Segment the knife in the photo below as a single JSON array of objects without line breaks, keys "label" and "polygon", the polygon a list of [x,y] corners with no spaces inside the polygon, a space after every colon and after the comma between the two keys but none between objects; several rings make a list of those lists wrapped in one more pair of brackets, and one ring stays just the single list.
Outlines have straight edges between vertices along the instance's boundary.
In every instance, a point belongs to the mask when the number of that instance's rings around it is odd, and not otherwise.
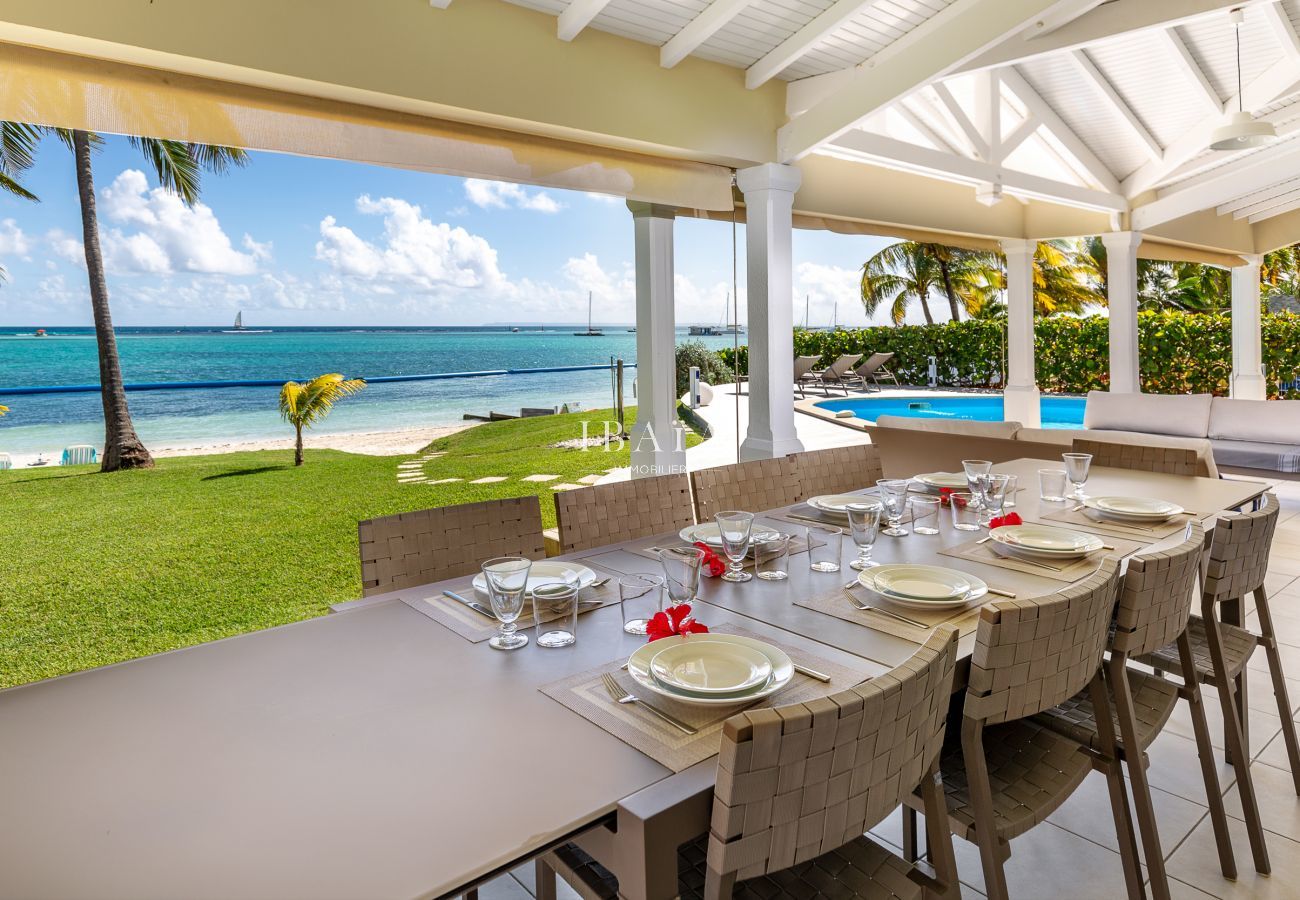
[{"label": "knife", "polygon": [[496,620],[497,616],[488,608],[478,602],[469,600],[456,593],[449,590],[443,590],[443,595],[462,604],[467,607],[491,619]]}]

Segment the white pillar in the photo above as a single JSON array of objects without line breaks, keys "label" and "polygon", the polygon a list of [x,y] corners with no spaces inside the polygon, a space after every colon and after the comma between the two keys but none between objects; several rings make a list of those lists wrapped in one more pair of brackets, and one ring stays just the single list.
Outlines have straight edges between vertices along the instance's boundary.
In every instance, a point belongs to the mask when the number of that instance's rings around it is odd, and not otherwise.
[{"label": "white pillar", "polygon": [[740,454],[743,460],[778,457],[803,450],[794,426],[793,354],[792,209],[794,194],[801,182],[801,173],[794,166],[765,164],[739,171],[737,181],[746,203],[746,224],[749,387],[749,423]]},{"label": "white pillar", "polygon": [[1039,243],[1035,240],[1002,241],[1002,248],[1007,264],[1007,354],[1008,368],[1004,394],[1004,420],[1019,422],[1028,428],[1041,426],[1040,392],[1036,382],[1035,360],[1034,279],[1034,257]]},{"label": "white pillar", "polygon": [[680,430],[676,428],[674,267],[673,229],[675,214],[674,208],[628,200],[627,205],[634,218],[635,245],[638,409],[636,422],[631,433],[631,475],[635,478],[685,471],[685,450],[677,445]]},{"label": "white pillar", "polygon": [[1108,258],[1109,353],[1110,393],[1140,393],[1137,305],[1137,251],[1143,236],[1137,232],[1115,232],[1102,235]]},{"label": "white pillar", "polygon": [[1231,312],[1233,369],[1230,389],[1232,398],[1260,400],[1267,400],[1267,385],[1263,369],[1261,321],[1261,294],[1260,285],[1262,256],[1254,255],[1246,257],[1246,265],[1231,268]]}]

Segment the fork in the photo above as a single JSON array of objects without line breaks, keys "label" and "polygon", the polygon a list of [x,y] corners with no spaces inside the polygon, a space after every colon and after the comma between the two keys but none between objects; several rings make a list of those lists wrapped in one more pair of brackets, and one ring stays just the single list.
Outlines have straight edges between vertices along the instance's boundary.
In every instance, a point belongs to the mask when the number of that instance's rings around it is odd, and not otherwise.
[{"label": "fork", "polygon": [[884,608],[862,604],[851,591],[854,582],[844,586],[844,592],[853,606],[861,611],[871,611],[897,620],[916,628],[925,629],[931,627],[922,623],[885,609]]},{"label": "fork", "polygon": [[621,704],[637,704],[662,720],[688,735],[696,735],[698,730],[650,704],[623,690],[610,673],[603,673],[602,682],[610,697],[615,702]]}]

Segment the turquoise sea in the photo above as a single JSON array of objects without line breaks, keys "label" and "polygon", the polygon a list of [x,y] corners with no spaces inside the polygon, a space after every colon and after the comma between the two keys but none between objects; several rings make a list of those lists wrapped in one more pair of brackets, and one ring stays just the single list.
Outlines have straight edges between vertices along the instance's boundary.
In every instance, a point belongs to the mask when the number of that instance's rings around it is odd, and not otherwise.
[{"label": "turquoise sea", "polygon": [[[604,337],[575,337],[575,326],[521,326],[517,333],[507,327],[453,328],[283,328],[264,333],[223,333],[220,328],[119,328],[119,351],[126,383],[255,379],[304,380],[329,371],[359,377],[602,364],[617,356],[634,364],[636,335],[625,326],[604,328]],[[382,431],[459,424],[464,413],[517,412],[521,406],[542,407],[569,403],[571,408],[598,408],[613,405],[609,373],[592,371],[375,384],[340,403],[316,432],[330,433]],[[90,328],[51,328],[45,337],[34,337],[35,328],[0,327],[0,402],[12,410],[0,420],[0,451],[16,454],[54,452],[71,443],[102,444],[102,417],[98,393],[3,396],[4,387],[97,383],[96,341]],[[275,387],[132,392],[127,396],[137,428],[147,446],[192,446],[286,436],[286,427],[277,416]],[[711,347],[732,346],[732,337],[698,337]],[[625,388],[630,405],[634,368],[626,375]]]}]

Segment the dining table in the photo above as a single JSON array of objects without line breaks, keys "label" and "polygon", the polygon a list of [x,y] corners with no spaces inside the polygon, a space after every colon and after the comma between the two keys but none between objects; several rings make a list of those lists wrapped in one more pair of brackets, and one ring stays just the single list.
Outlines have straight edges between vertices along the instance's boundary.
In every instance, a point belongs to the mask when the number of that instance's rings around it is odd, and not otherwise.
[{"label": "dining table", "polygon": [[[708,830],[717,752],[661,733],[663,754],[649,729],[629,740],[626,716],[617,727],[563,692],[587,673],[616,670],[647,638],[625,633],[617,602],[580,615],[573,646],[499,652],[448,627],[429,612],[453,580],[361,598],[330,615],[0,691],[0,898],[353,898],[454,896],[473,889],[567,841],[577,841],[614,870],[624,897],[656,900],[677,895],[676,848]],[[928,631],[841,602],[857,549],[845,536],[839,572],[813,572],[804,553],[791,554],[785,581],[703,579],[693,614],[708,626],[772,642],[809,668],[833,670],[841,686],[884,672],[914,653]],[[938,535],[880,536],[872,551],[876,561],[939,564],[977,576],[998,592],[980,602],[1029,601],[1065,588],[1070,572],[1010,566],[979,543],[989,532],[957,531],[941,509]],[[1171,501],[1207,525],[1262,496],[1269,482],[1204,478],[1095,467],[1086,483],[1089,495],[1143,496]],[[660,572],[654,551],[685,542],[665,533],[567,555],[609,577]],[[1021,459],[993,466],[1019,479],[1013,508],[1026,523],[1059,524],[1078,504],[1039,500],[1037,472],[1060,461]],[[1182,530],[1163,535],[1096,527],[1108,546],[1093,557],[1128,555],[1181,539]],[[758,522],[801,536],[807,509],[799,504],[756,512]],[[766,704],[833,689],[803,674]],[[961,613],[960,656],[969,662],[979,607]],[[701,730],[713,734],[728,710]]]}]

